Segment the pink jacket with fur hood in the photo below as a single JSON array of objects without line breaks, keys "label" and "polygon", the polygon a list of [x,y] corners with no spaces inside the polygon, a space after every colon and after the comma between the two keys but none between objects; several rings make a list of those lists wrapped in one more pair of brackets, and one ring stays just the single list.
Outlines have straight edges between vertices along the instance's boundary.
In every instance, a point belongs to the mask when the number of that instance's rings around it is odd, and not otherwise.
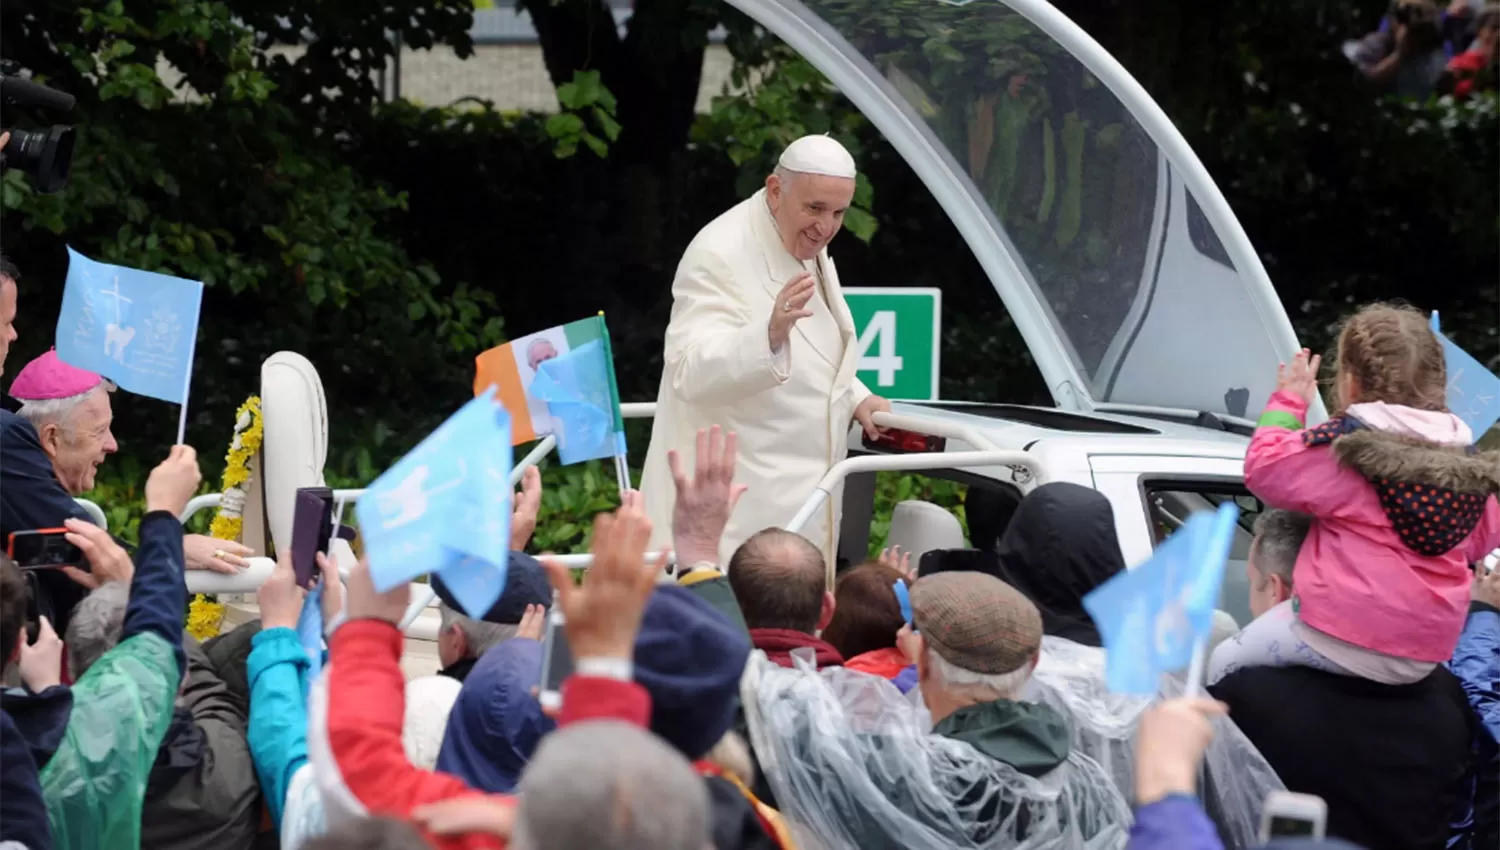
[{"label": "pink jacket with fur hood", "polygon": [[1251,441],[1245,464],[1246,487],[1269,506],[1309,514],[1315,519],[1295,565],[1293,584],[1298,616],[1306,625],[1358,646],[1397,657],[1427,662],[1450,660],[1465,621],[1472,576],[1468,567],[1500,545],[1500,453],[1477,453],[1470,445],[1473,435],[1455,416],[1384,404],[1352,405],[1346,413],[1312,429],[1305,428],[1306,403],[1293,393],[1274,393]]}]

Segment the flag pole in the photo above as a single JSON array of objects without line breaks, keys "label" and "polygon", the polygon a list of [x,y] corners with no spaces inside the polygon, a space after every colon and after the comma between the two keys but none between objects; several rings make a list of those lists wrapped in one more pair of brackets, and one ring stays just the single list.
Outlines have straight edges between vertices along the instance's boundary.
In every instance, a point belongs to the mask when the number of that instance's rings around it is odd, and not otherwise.
[{"label": "flag pole", "polygon": [[1184,696],[1190,698],[1200,696],[1203,691],[1207,659],[1207,638],[1196,641],[1195,643],[1189,666],[1184,692]]},{"label": "flag pole", "polygon": [[620,398],[614,366],[611,342],[604,311],[600,310],[598,314],[602,341],[609,367],[607,373],[611,398],[616,436],[615,471],[622,501],[628,491],[632,489],[628,463],[628,452],[625,440],[623,420],[620,410]]},{"label": "flag pole", "polygon": [[176,441],[175,445],[185,444],[185,432],[187,424],[189,394],[193,369],[193,363],[195,356],[197,328],[191,340],[188,355],[187,368],[185,376]]}]

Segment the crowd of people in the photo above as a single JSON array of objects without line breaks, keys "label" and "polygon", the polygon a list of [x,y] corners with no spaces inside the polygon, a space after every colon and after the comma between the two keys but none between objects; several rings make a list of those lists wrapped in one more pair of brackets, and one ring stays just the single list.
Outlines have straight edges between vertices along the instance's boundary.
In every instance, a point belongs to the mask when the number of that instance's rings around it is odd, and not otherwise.
[{"label": "crowd of people", "polygon": [[[737,437],[715,426],[698,432],[690,470],[674,449],[667,458],[674,494],[668,532],[677,565],[646,559],[654,528],[638,492],[624,493],[620,510],[596,516],[586,576],[524,552],[540,517],[541,479],[529,471],[515,500],[507,584],[491,610],[473,616],[438,578],[440,672],[408,680],[400,665],[409,586],[378,592],[363,561],[346,575],[320,555],[318,584],[328,646],[318,674],[298,629],[306,598],[285,555],[258,593],[260,619],[201,644],[183,631],[186,568],[213,568],[242,551],[185,534],[178,519],[201,481],[194,449],[177,445],[144,483],[147,511],[133,552],[85,519],[70,500],[111,449],[107,384],[45,357],[15,379],[31,412],[5,413],[0,518],[6,531],[64,526],[88,564],[45,576],[0,562],[0,647],[8,666],[0,722],[0,848],[90,848],[464,848],[668,850],[830,848],[1217,848],[1260,846],[1263,803],[1277,790],[1315,795],[1327,804],[1325,845],[1383,849],[1500,847],[1500,574],[1477,566],[1500,542],[1500,464],[1444,406],[1443,352],[1421,313],[1378,304],[1351,316],[1339,338],[1333,420],[1306,428],[1320,363],[1304,352],[1287,366],[1247,452],[1246,484],[1263,502],[1248,563],[1255,621],[1212,649],[1206,694],[1185,693],[1182,674],[1165,676],[1156,699],[1111,694],[1105,686],[1106,650],[1082,598],[1125,568],[1108,499],[1087,487],[1053,482],[1033,489],[1003,528],[971,549],[887,554],[829,579],[821,545],[775,527],[752,534],[722,559],[722,540],[741,494]],[[574,663],[557,711],[541,703],[543,620],[560,610]],[[0,267],[0,345],[9,347],[19,274]]]},{"label": "crowd of people", "polygon": [[1479,91],[1493,91],[1500,83],[1500,55],[1495,48],[1500,37],[1500,3],[1488,2],[1481,5],[1475,0],[1451,0],[1442,8],[1433,0],[1394,0],[1375,31],[1344,44],[1344,54],[1377,90],[1422,100],[1432,95],[1451,95],[1461,100]]}]

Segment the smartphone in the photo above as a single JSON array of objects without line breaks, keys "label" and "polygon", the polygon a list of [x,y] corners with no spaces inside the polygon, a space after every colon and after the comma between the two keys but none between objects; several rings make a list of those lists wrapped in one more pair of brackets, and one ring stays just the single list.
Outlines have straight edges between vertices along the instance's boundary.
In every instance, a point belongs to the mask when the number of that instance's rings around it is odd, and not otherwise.
[{"label": "smartphone", "polygon": [[21,570],[53,569],[68,565],[87,571],[89,566],[80,549],[66,540],[67,529],[62,528],[12,532],[8,541],[7,554]]},{"label": "smartphone", "polygon": [[1275,791],[1268,796],[1262,810],[1260,841],[1267,842],[1277,838],[1306,837],[1320,839],[1325,837],[1327,810],[1326,803],[1322,798],[1312,795],[1281,791]]},{"label": "smartphone", "polygon": [[548,611],[543,637],[542,670],[538,698],[544,709],[559,710],[562,703],[561,685],[572,674],[574,662],[565,629],[565,617],[555,603]]},{"label": "smartphone", "polygon": [[327,550],[332,533],[334,498],[333,491],[326,487],[307,487],[296,490],[291,548],[292,565],[298,586],[308,588],[317,574],[316,555]]}]

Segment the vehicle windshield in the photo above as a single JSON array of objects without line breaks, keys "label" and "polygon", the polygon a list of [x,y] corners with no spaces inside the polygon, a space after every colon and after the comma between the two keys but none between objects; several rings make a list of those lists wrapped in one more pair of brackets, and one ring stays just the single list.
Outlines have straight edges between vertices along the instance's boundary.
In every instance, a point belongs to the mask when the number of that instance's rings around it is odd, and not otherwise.
[{"label": "vehicle windshield", "polygon": [[1023,281],[996,282],[997,288],[1028,286],[1044,306],[1050,323],[1094,401],[1254,415],[1272,391],[1278,358],[1270,328],[1281,319],[1263,316],[1254,295],[1261,289],[1238,273],[1220,238],[1174,167],[1123,102],[1060,43],[1000,0],[974,0],[960,4],[931,0],[805,0],[806,5],[878,72],[886,92],[904,102],[945,149],[990,214],[989,224],[1019,268]]}]

